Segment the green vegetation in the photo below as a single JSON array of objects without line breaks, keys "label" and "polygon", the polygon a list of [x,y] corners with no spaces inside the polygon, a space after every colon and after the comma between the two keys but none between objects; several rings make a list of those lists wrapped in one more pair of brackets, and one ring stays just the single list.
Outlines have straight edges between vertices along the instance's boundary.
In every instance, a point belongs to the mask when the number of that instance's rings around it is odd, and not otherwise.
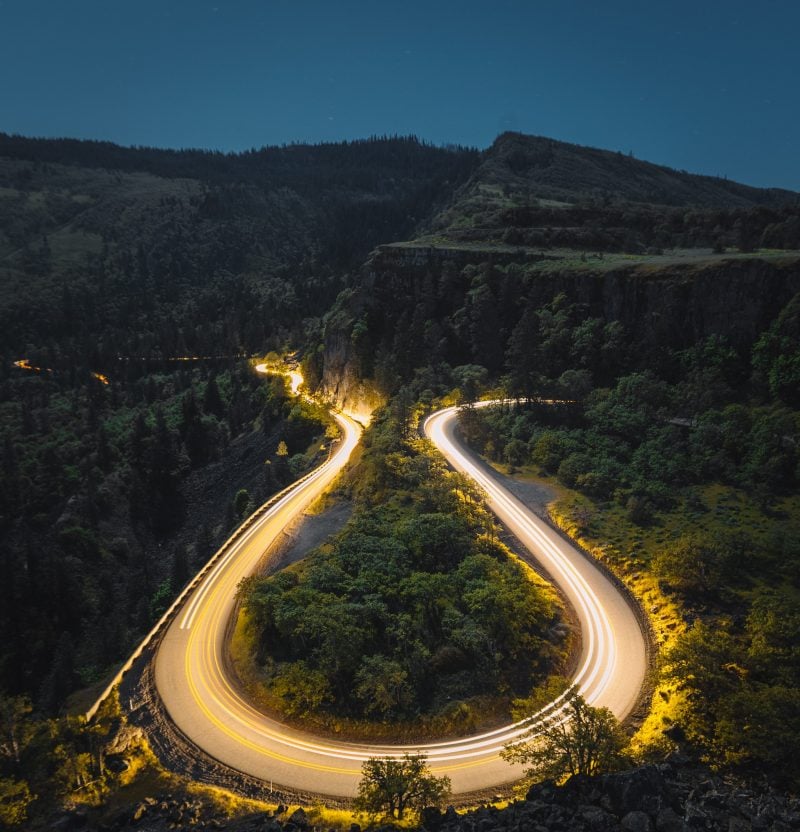
[{"label": "green vegetation", "polygon": [[388,818],[402,820],[409,809],[417,813],[428,807],[438,807],[449,797],[451,784],[448,777],[436,777],[429,772],[424,755],[406,755],[402,759],[378,758],[367,759],[362,766],[362,775],[354,808],[375,817],[383,815]]},{"label": "green vegetation", "polygon": [[[102,715],[96,731],[68,718],[54,719],[76,689],[101,683],[246,512],[312,465],[328,423],[321,409],[290,399],[282,381],[258,379],[241,361],[247,355],[297,346],[308,390],[355,379],[392,407],[370,432],[348,488],[356,504],[353,522],[309,560],[268,581],[248,582],[236,643],[241,673],[267,706],[326,728],[417,735],[470,730],[482,720],[531,708],[541,681],[561,666],[568,645],[550,639],[559,604],[541,582],[507,553],[475,492],[409,433],[416,402],[470,402],[490,386],[530,400],[520,408],[463,411],[464,434],[495,464],[547,479],[561,494],[552,517],[621,575],[645,603],[664,653],[654,707],[633,748],[651,754],[678,743],[716,763],[800,779],[791,750],[798,742],[798,439],[800,308],[797,277],[800,218],[797,195],[680,173],[601,151],[506,133],[489,151],[433,148],[412,138],[264,149],[238,154],[122,149],[106,143],[32,140],[0,134],[0,684],[4,733],[0,745],[0,823],[18,823],[59,803],[135,798],[163,783],[144,751],[133,759],[148,777],[114,771],[105,755],[115,735]],[[374,247],[421,234],[414,244],[383,247],[361,268]]]},{"label": "green vegetation", "polygon": [[[537,386],[551,396],[560,385],[566,398],[565,377],[583,376],[582,385],[573,384],[570,399],[556,404],[534,400],[517,407],[463,408],[460,426],[473,446],[497,463],[556,480],[565,495],[552,509],[557,521],[620,574],[640,597],[647,596],[657,634],[665,647],[655,711],[661,726],[651,719],[637,745],[640,753],[679,742],[710,761],[796,780],[799,774],[789,751],[797,742],[796,706],[800,683],[795,652],[789,645],[799,625],[792,613],[798,599],[800,500],[797,494],[800,421],[791,378],[799,304],[796,297],[743,355],[717,336],[665,358],[658,371],[616,369],[616,378],[605,388],[595,382],[615,374],[604,362],[608,328],[600,322],[571,325],[570,308],[545,307],[524,324],[527,337],[511,340],[509,387],[530,396]],[[599,348],[586,353],[582,332],[591,328],[600,335]],[[692,625],[684,633],[678,617],[666,611],[671,602]],[[563,337],[561,353],[553,348],[554,332]],[[561,315],[560,326],[547,326]]]},{"label": "green vegetation", "polygon": [[502,756],[510,762],[526,764],[525,776],[528,781],[551,780],[558,782],[572,776],[584,775],[589,776],[607,773],[623,767],[627,761],[624,753],[628,740],[619,723],[609,709],[589,706],[578,693],[567,697],[564,712],[560,711],[532,729],[529,739],[524,743],[508,746]]},{"label": "green vegetation", "polygon": [[[55,715],[73,690],[100,682],[130,651],[251,506],[259,504],[312,465],[329,419],[323,410],[289,397],[283,378],[260,379],[245,363],[221,366],[202,362],[103,384],[91,376],[71,378],[69,374],[5,368],[0,386],[0,457],[3,474],[0,484],[0,527],[4,536],[0,564],[0,630],[17,635],[0,643],[0,688],[11,694],[31,696],[44,715]],[[236,475],[219,483],[215,506],[202,498],[208,473],[229,457],[237,443],[248,448],[255,460],[245,491]],[[277,454],[281,442],[291,450],[291,458]]]},{"label": "green vegetation", "polygon": [[293,717],[305,717],[333,727],[341,718],[383,722],[417,724],[417,731],[468,731],[481,721],[507,714],[511,698],[523,696],[562,663],[565,645],[555,644],[549,632],[558,619],[558,603],[543,582],[523,567],[497,538],[497,530],[476,492],[462,476],[449,472],[422,440],[413,437],[397,409],[380,417],[366,433],[364,452],[351,477],[356,503],[355,517],[331,543],[310,554],[305,560],[272,577],[247,579],[241,591],[247,622],[268,704]]},{"label": "green vegetation", "polygon": [[796,752],[800,738],[800,656],[796,645],[800,624],[796,592],[782,588],[765,589],[755,592],[743,625],[737,626],[729,617],[708,622],[696,621],[664,655],[662,674],[685,698],[686,703],[679,713],[678,727],[687,741],[698,746],[719,763],[733,765],[753,775],[768,770],[775,779],[787,784],[796,784],[800,779],[800,766]]},{"label": "green vegetation", "polygon": [[[221,789],[194,783],[161,768],[140,729],[128,723],[115,693],[104,702],[91,726],[74,716],[48,720],[33,711],[30,701],[23,697],[0,697],[0,829],[49,829],[54,822],[94,829],[114,825],[181,823],[189,829],[242,817],[264,822],[265,812],[274,813],[276,804],[246,798]],[[328,811],[318,806],[307,811],[312,823],[347,830],[355,818],[352,813]],[[287,818],[295,807],[285,807]]]},{"label": "green vegetation", "polygon": [[66,802],[91,806],[100,804],[113,792],[130,784],[145,769],[155,762],[140,734],[127,728],[121,730],[119,703],[114,695],[103,704],[91,727],[78,718],[43,719],[34,715],[30,701],[23,697],[2,696],[0,701],[0,824],[4,828],[22,825],[33,817],[42,818]]},{"label": "green vegetation", "polygon": [[[282,381],[260,379],[241,361],[245,356],[316,339],[321,331],[319,319],[371,248],[388,236],[402,236],[475,166],[476,151],[434,148],[413,139],[382,139],[316,147],[266,148],[241,155],[120,148],[109,143],[26,139],[0,133],[0,633],[0,691],[27,695],[48,716],[59,712],[75,689],[101,683],[248,509],[307,469],[320,445],[310,441],[330,425],[322,411],[288,399]],[[39,371],[13,365],[24,358]]]}]

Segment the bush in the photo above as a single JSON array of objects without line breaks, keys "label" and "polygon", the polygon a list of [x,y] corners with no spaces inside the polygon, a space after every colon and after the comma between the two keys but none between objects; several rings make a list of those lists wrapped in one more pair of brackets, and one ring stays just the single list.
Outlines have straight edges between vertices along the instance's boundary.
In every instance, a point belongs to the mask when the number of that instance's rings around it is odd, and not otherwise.
[{"label": "bush", "polygon": [[403,819],[408,808],[419,813],[425,808],[439,806],[449,797],[451,785],[449,777],[436,777],[431,774],[426,764],[424,755],[405,755],[402,759],[378,758],[367,759],[362,766],[362,776],[353,808],[373,816],[384,815],[389,818]]}]

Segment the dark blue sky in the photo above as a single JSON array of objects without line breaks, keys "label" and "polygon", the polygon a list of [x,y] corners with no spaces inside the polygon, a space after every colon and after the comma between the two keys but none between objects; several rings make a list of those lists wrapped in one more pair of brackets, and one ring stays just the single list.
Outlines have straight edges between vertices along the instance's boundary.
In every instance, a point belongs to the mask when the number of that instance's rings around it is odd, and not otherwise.
[{"label": "dark blue sky", "polygon": [[800,0],[459,0],[368,0],[0,0],[0,130],[28,135],[108,139],[119,143],[235,150],[293,141],[328,141],[382,134],[414,134],[433,142],[486,146],[503,130],[511,129],[626,152],[688,171],[723,175],[755,185],[800,188]]}]

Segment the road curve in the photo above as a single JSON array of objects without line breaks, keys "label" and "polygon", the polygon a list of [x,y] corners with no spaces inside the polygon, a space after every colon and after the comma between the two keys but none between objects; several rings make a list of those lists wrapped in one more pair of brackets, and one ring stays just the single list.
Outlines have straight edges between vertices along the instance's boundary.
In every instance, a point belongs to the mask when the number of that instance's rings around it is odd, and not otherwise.
[{"label": "road curve", "polygon": [[[164,635],[155,658],[155,684],[168,713],[182,732],[211,756],[236,769],[287,788],[333,796],[352,796],[356,791],[361,764],[367,757],[399,755],[407,751],[424,752],[434,772],[450,776],[456,794],[510,782],[521,773],[499,758],[500,749],[529,728],[520,723],[475,736],[421,746],[373,745],[339,742],[291,729],[257,711],[243,699],[226,674],[226,633],[234,606],[235,589],[242,577],[251,573],[281,530],[327,487],[347,460],[361,432],[351,419],[336,415],[345,437],[329,462],[300,483],[238,537],[190,595]],[[435,413],[425,422],[425,432],[455,468],[473,477],[487,494],[490,506],[555,580],[575,608],[582,630],[582,650],[575,680],[589,703],[609,706],[620,718],[630,711],[638,697],[646,668],[645,641],[633,611],[616,586],[596,567],[512,496],[454,437],[456,411],[452,408]]]}]

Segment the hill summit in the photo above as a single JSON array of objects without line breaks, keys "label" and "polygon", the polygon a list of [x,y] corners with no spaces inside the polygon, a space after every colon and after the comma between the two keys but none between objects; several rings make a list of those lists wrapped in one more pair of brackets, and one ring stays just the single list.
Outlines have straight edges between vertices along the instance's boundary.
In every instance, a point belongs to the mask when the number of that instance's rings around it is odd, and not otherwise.
[{"label": "hill summit", "polygon": [[605,200],[610,199],[673,206],[744,208],[760,205],[778,206],[800,202],[799,193],[775,188],[763,189],[749,186],[718,177],[692,174],[637,159],[628,154],[567,143],[543,137],[507,132],[497,138],[471,180],[471,184],[497,185],[510,193],[546,200],[572,202],[589,198]]}]

